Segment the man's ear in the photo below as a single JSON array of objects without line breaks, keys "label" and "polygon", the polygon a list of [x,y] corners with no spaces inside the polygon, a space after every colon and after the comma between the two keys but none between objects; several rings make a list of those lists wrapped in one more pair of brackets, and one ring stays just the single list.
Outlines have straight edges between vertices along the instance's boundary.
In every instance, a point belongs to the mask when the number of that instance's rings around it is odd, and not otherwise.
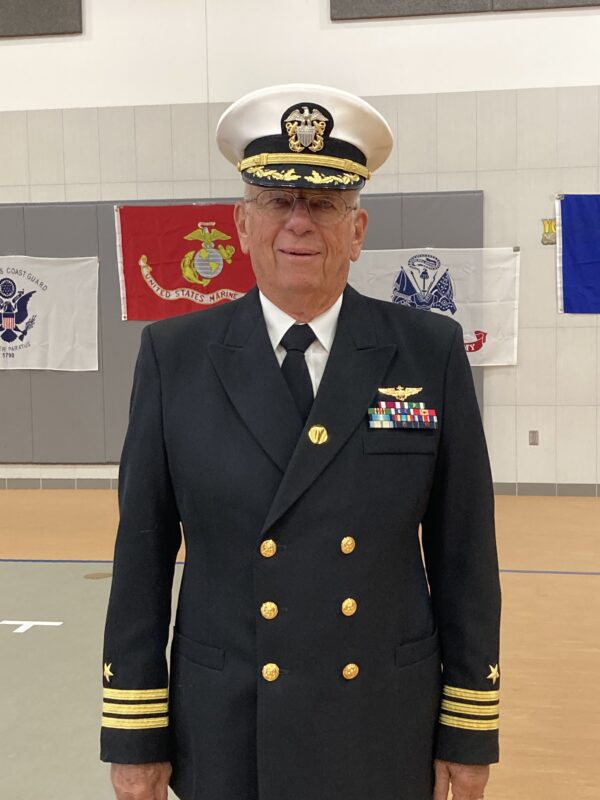
[{"label": "man's ear", "polygon": [[353,236],[350,251],[350,258],[353,262],[358,259],[362,248],[368,225],[368,214],[366,210],[360,207],[354,214],[353,227]]},{"label": "man's ear", "polygon": [[234,218],[242,252],[247,255],[249,251],[248,220],[246,211],[247,209],[246,205],[243,201],[239,201],[234,208]]}]

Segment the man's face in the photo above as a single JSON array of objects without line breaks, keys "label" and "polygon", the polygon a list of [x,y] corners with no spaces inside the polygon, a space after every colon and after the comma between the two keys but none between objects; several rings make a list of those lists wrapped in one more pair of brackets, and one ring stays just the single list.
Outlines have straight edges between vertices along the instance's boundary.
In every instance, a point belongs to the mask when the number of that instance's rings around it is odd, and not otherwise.
[{"label": "man's face", "polygon": [[[316,314],[333,304],[346,285],[350,261],[356,261],[360,253],[367,226],[367,213],[362,209],[350,210],[330,225],[313,222],[305,202],[297,202],[286,218],[274,219],[260,210],[254,200],[260,192],[279,192],[249,185],[245,200],[237,204],[235,210],[235,219],[243,252],[249,254],[259,287],[267,297],[282,308],[308,305]],[[342,198],[347,206],[355,207],[359,194],[353,191],[289,190],[296,197],[336,195]]]}]

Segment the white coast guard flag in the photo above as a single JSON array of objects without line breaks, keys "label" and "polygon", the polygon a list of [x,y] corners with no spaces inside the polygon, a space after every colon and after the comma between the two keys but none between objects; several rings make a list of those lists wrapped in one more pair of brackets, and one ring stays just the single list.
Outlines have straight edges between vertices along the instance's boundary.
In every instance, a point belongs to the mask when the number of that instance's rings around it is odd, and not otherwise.
[{"label": "white coast guard flag", "polygon": [[356,289],[367,296],[449,316],[462,324],[466,351],[472,366],[512,365],[517,363],[519,253],[512,248],[450,249],[423,248],[419,249],[363,251],[358,261],[351,265],[349,283]]},{"label": "white coast guard flag", "polygon": [[84,258],[40,258],[18,255],[0,257],[0,369],[35,369],[81,371],[98,370],[97,334],[98,259],[94,257]]}]

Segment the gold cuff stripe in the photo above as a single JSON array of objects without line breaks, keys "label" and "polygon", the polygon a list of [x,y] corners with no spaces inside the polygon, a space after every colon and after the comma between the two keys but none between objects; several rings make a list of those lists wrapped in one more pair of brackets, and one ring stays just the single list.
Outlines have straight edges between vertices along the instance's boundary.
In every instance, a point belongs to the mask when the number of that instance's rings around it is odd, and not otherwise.
[{"label": "gold cuff stripe", "polygon": [[143,729],[164,728],[169,726],[168,716],[152,718],[128,719],[111,718],[103,716],[102,721],[102,727],[118,729],[136,729],[140,730]]},{"label": "gold cuff stripe", "polygon": [[447,711],[455,712],[477,716],[497,716],[499,712],[499,704],[495,704],[486,706],[480,706],[463,703],[457,703],[443,699],[441,704],[441,708]]},{"label": "gold cuff stripe", "polygon": [[244,159],[236,164],[239,172],[254,166],[265,166],[269,164],[306,164],[314,166],[327,167],[355,173],[368,180],[371,176],[371,172],[365,166],[351,160],[336,157],[305,154],[279,153],[262,153]]},{"label": "gold cuff stripe", "polygon": [[125,704],[117,703],[103,703],[102,711],[105,713],[121,715],[127,715],[164,714],[168,713],[168,703]]},{"label": "gold cuff stripe", "polygon": [[168,699],[168,688],[159,689],[127,690],[104,688],[104,699],[125,700],[164,700]]},{"label": "gold cuff stripe", "polygon": [[462,688],[445,685],[443,687],[443,694],[450,697],[482,702],[490,701],[499,701],[499,690],[489,690],[483,691],[463,689]]},{"label": "gold cuff stripe", "polygon": [[499,723],[498,719],[490,720],[476,720],[464,719],[444,714],[440,714],[439,720],[440,724],[466,730],[476,730],[480,731],[489,730],[497,730],[499,727]]}]

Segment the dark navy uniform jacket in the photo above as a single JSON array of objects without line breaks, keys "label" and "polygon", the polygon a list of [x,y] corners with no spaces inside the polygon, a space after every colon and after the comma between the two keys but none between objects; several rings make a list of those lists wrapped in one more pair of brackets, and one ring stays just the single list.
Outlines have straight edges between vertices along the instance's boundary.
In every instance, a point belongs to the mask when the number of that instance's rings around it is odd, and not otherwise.
[{"label": "dark navy uniform jacket", "polygon": [[[102,759],[122,763],[173,761],[173,789],[187,800],[431,800],[433,757],[473,764],[497,761],[499,583],[494,536],[492,484],[481,422],[459,325],[440,316],[365,298],[347,286],[330,357],[307,423],[303,426],[269,341],[257,290],[228,305],[155,323],[144,330],[135,374],[129,428],[124,447],[119,484],[121,516],[105,638]],[[437,429],[370,429],[367,410],[386,398],[377,390],[398,385],[423,389],[415,398],[437,412]],[[169,635],[172,582],[182,528],[187,555],[176,613],[169,675],[165,653]]]}]

